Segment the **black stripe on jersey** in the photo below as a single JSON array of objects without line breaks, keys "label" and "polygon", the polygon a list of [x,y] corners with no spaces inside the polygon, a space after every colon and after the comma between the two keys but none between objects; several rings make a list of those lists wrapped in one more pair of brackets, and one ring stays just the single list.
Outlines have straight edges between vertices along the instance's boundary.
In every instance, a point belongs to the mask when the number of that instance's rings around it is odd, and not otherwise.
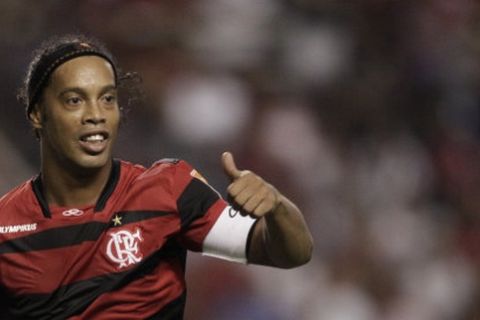
[{"label": "black stripe on jersey", "polygon": [[106,203],[112,194],[120,178],[120,161],[118,160],[114,160],[113,159],[111,172],[108,180],[95,206],[94,211],[94,212],[98,212],[103,210],[106,204]]},{"label": "black stripe on jersey", "polygon": [[[108,274],[81,281],[63,286],[52,292],[47,294],[37,294],[19,295],[11,298],[11,310],[22,319],[33,319],[37,320],[48,319],[65,319],[72,316],[79,315],[102,294],[118,290],[136,280],[154,272],[159,263],[164,259],[173,258],[177,258],[181,261],[183,269],[186,254],[186,250],[181,247],[176,241],[170,240],[159,250],[138,263],[135,268],[123,272]],[[184,311],[176,309],[177,314]],[[170,318],[173,319],[182,319],[180,318]]]},{"label": "black stripe on jersey", "polygon": [[180,215],[182,228],[184,228],[191,224],[194,220],[204,215],[207,211],[219,198],[219,194],[208,185],[199,180],[194,178],[191,181],[185,189],[177,201],[177,205]]},{"label": "black stripe on jersey", "polygon": [[[115,188],[118,183],[120,176],[120,171],[121,165],[119,160],[114,159],[112,162],[112,166],[108,181],[101,193],[99,199],[95,205],[94,212],[98,212],[103,210],[108,200],[112,194]],[[48,218],[51,218],[51,213],[43,190],[44,190],[40,174],[32,182],[32,187],[33,191],[42,210],[43,215]]]},{"label": "black stripe on jersey", "polygon": [[124,225],[140,221],[147,220],[171,214],[175,214],[174,212],[156,211],[148,211],[125,211],[116,213],[113,217],[118,216],[120,217],[121,224],[116,226],[113,218],[110,223],[110,227],[120,227]]},{"label": "black stripe on jersey", "polygon": [[51,218],[51,214],[49,208],[46,198],[43,192],[43,187],[41,179],[41,175],[39,174],[32,182],[32,187],[33,191],[42,210],[43,215],[48,218]]},{"label": "black stripe on jersey", "polygon": [[39,232],[26,236],[7,241],[0,244],[0,254],[25,252],[50,249],[74,245],[87,241],[96,240],[109,224],[98,222],[90,222],[88,223],[68,226],[60,228],[54,228]]},{"label": "black stripe on jersey", "polygon": [[[96,241],[104,231],[109,228],[115,228],[114,220],[106,223],[102,222],[90,222],[82,224],[72,225],[59,228],[52,228],[29,235],[0,243],[0,254],[13,253],[17,253],[66,247],[79,244],[86,241]],[[121,224],[117,227],[125,226],[124,225],[167,215],[172,213],[160,211],[128,211],[115,214],[120,217]]]},{"label": "black stripe on jersey", "polygon": [[161,311],[153,316],[148,318],[148,320],[183,320],[184,311],[186,300],[186,290],[182,295],[165,306]]}]

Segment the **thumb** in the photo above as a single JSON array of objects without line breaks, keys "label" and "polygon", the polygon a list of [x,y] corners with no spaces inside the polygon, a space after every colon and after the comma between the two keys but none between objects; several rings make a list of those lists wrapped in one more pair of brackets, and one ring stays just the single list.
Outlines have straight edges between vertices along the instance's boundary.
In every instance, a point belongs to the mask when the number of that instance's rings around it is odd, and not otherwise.
[{"label": "thumb", "polygon": [[234,180],[240,177],[241,173],[241,172],[237,167],[234,160],[232,153],[228,152],[224,152],[222,155],[222,163],[224,171],[231,180]]}]

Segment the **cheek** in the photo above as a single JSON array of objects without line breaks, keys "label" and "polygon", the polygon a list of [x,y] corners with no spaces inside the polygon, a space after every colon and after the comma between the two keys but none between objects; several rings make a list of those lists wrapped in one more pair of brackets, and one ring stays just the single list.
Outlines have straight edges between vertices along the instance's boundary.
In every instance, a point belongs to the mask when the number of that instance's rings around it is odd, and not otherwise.
[{"label": "cheek", "polygon": [[57,131],[59,135],[62,135],[62,133],[67,133],[73,130],[75,126],[75,122],[71,119],[67,119],[60,117],[56,117],[58,118],[51,118],[50,120],[50,124],[53,129]]},{"label": "cheek", "polygon": [[122,119],[122,117],[120,112],[119,110],[117,111],[112,113],[111,117],[110,117],[109,121],[111,128],[115,130],[116,131],[118,130],[120,123]]},{"label": "cheek", "polygon": [[44,120],[43,130],[48,137],[52,140],[57,141],[57,143],[62,143],[62,141],[69,140],[71,133],[75,130],[75,126],[76,122],[72,117],[63,117],[59,115],[53,115],[49,114],[51,115],[46,115],[46,118]]}]

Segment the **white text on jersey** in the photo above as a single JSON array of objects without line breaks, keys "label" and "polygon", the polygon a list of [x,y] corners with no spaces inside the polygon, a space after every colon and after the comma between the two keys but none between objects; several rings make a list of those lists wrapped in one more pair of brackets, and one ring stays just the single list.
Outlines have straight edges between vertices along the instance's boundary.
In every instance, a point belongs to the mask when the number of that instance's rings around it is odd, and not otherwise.
[{"label": "white text on jersey", "polygon": [[0,234],[10,233],[14,233],[31,231],[35,231],[37,228],[37,223],[33,223],[33,224],[12,225],[6,226],[0,226]]}]

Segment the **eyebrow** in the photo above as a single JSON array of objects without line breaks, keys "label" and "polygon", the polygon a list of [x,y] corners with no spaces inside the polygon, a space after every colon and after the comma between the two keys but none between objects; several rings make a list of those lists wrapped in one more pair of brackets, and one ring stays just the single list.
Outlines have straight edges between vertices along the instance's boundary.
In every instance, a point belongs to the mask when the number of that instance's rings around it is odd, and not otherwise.
[{"label": "eyebrow", "polygon": [[[85,96],[86,90],[80,87],[68,87],[66,88],[60,92],[58,96],[61,96],[65,94],[70,92],[74,92]],[[106,85],[101,89],[100,93],[103,94],[109,91],[116,90],[117,90],[117,87],[114,85]]]}]

